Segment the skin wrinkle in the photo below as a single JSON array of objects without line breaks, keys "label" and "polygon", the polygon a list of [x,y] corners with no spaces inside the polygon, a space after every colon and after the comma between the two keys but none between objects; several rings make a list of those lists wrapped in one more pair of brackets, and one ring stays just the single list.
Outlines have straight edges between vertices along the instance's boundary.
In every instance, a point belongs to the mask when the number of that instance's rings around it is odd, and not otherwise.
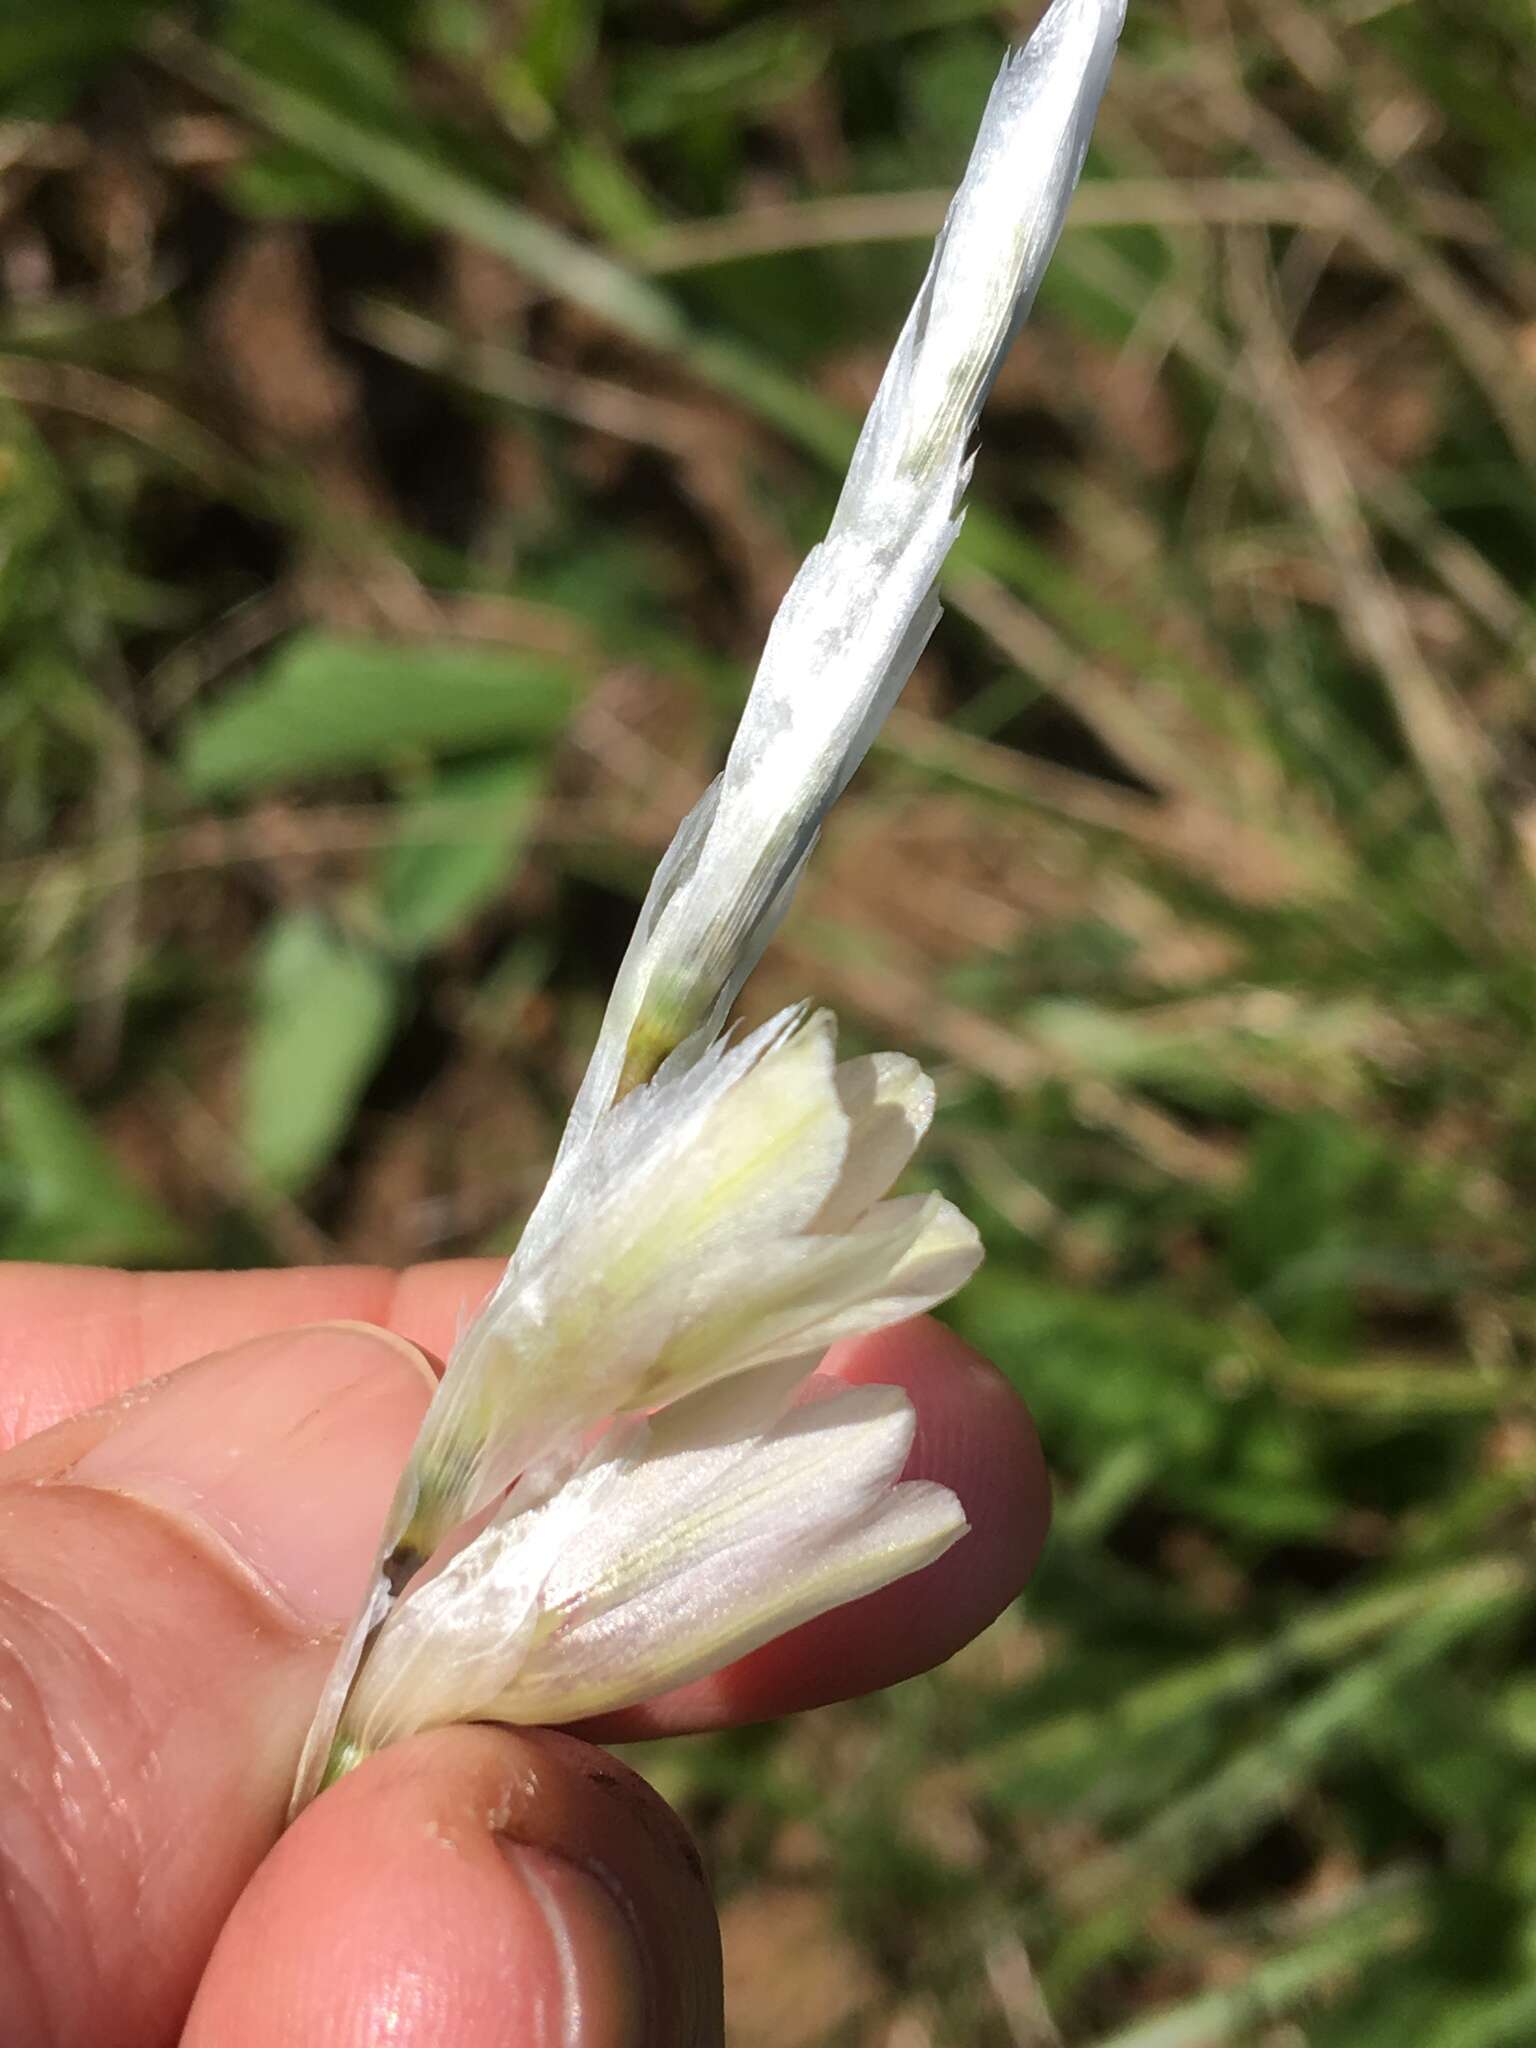
[{"label": "skin wrinkle", "polygon": [[[50,2032],[57,2031],[57,2007],[49,1989],[53,1976],[41,1959],[59,1950],[58,1936],[71,1920],[67,1899],[73,1894],[75,1921],[89,1926],[93,1901],[84,1877],[77,1838],[84,1814],[67,1789],[70,1751],[61,1736],[48,1694],[36,1681],[21,1642],[8,1629],[0,1644],[7,1655],[8,1675],[0,1681],[7,1711],[19,1715],[26,1742],[43,1744],[35,1769],[19,1769],[12,1746],[8,1779],[10,1825],[0,1832],[0,1886],[14,1940],[7,1946],[20,1959]],[[56,1622],[92,1657],[104,1659],[109,1684],[124,1675],[66,1614],[18,1588],[8,1584],[0,1590],[0,1609],[7,1601],[20,1615],[35,1609],[34,1629]],[[23,1800],[32,1821],[29,1848],[14,1826],[14,1801]],[[131,1691],[124,1681],[119,1688],[131,1711]],[[21,1707],[14,1694],[25,1689],[28,1707]],[[21,1892],[33,1901],[30,1914],[22,1907]],[[85,1953],[95,1962],[95,1943],[85,1943]],[[136,1919],[139,1887],[133,1885],[133,1910]]]},{"label": "skin wrinkle", "polygon": [[[145,1902],[145,1875],[149,1862],[148,1841],[136,1811],[136,1805],[114,1781],[109,1766],[82,1724],[76,1731],[78,1752],[86,1762],[101,1809],[112,1816],[115,1838],[128,1840],[132,1852],[125,1858],[124,1873],[130,1894],[129,1921],[135,1928],[143,1925]],[[158,1750],[148,1742],[135,1760],[134,1774],[143,1789],[138,1803],[147,1812],[155,1809],[150,1789],[160,1774]]]},{"label": "skin wrinkle", "polygon": [[[126,1353],[131,1361],[131,1377],[136,1383],[146,1378],[151,1351],[147,1306],[156,1276],[148,1273],[112,1274],[114,1297],[110,1306],[69,1319],[69,1336],[77,1346],[105,1326],[110,1335],[110,1350],[119,1359]],[[6,1440],[17,1444],[58,1418],[46,1410],[40,1423],[32,1384],[24,1380],[10,1413]]]},{"label": "skin wrinkle", "polygon": [[[333,1631],[310,1624],[284,1599],[270,1581],[236,1550],[230,1540],[200,1519],[192,1521],[176,1508],[161,1503],[147,1493],[132,1496],[131,1507],[173,1533],[185,1548],[195,1553],[202,1562],[214,1564],[222,1580],[252,1597],[296,1644],[320,1644],[329,1640]],[[128,1500],[107,1487],[84,1488],[95,1498]],[[302,1423],[290,1432],[290,1441],[297,1441]],[[134,1398],[143,1391],[135,1388]]]},{"label": "skin wrinkle", "polygon": [[[54,1974],[40,1960],[45,1951],[29,1933],[33,1920],[22,1913],[17,1891],[24,1890],[38,1895],[40,1888],[16,1867],[0,1841],[0,1950],[8,1986],[19,1997],[28,1992],[31,2015],[41,2018],[43,2039],[56,2033],[50,1989]],[[40,1913],[46,1910],[46,1901],[38,1897]]]},{"label": "skin wrinkle", "polygon": [[6,1442],[19,1442],[32,1432],[32,1422],[33,1404],[30,1386],[25,1384],[6,1402],[4,1412],[4,1437]]},{"label": "skin wrinkle", "polygon": [[147,1320],[151,1275],[137,1272],[132,1279],[132,1292],[133,1315],[130,1326],[133,1332],[134,1379],[140,1383],[147,1378],[146,1368],[149,1354]]},{"label": "skin wrinkle", "polygon": [[[72,1412],[60,1413],[54,1400],[41,1406],[35,1401],[30,1381],[24,1381],[22,1393],[8,1411],[0,1449],[14,1449],[62,1421],[74,1419]],[[148,1398],[165,1374],[145,1378],[149,1356],[139,1324],[141,1317],[128,1322],[134,1334],[128,1347],[133,1355],[131,1383],[108,1396],[100,1405],[100,1413],[113,1419]],[[103,1325],[112,1333],[112,1351],[117,1354],[116,1334],[123,1321],[120,1310],[114,1309],[79,1318],[69,1326],[68,1337],[78,1349],[81,1332]],[[17,1376],[6,1374],[8,1380]]]},{"label": "skin wrinkle", "polygon": [[[144,1700],[142,1668],[133,1673],[114,1651],[113,1633],[98,1634],[60,1599],[18,1582],[13,1574],[0,1582],[0,1644],[8,1654],[0,1674],[0,1699],[31,1745],[19,1762],[13,1745],[5,1801],[0,1803],[0,1892],[4,1898],[6,1958],[0,1976],[9,1991],[15,1971],[37,1987],[36,2016],[25,2026],[5,2015],[18,2040],[81,2039],[82,2015],[114,2010],[127,2025],[150,1993],[146,1968],[166,1939],[166,1926],[155,1924],[149,1900],[152,1879],[185,1864],[183,1842],[156,1840],[158,1753],[167,1731]],[[119,1520],[149,1542],[171,1580],[183,1555],[248,1619],[252,1640],[276,1632],[272,1605],[214,1557],[175,1516],[106,1491],[36,1480],[0,1490],[0,1505],[24,1519],[31,1499],[91,1501],[90,1548],[110,1551]],[[70,1726],[59,1725],[56,1702],[70,1701]],[[79,1959],[61,1974],[59,1957]]]},{"label": "skin wrinkle", "polygon": [[258,1336],[347,1319],[387,1328],[439,1359],[489,1291],[500,1262],[468,1259],[440,1261],[398,1272],[385,1268],[331,1268],[323,1271],[140,1276],[102,1270],[13,1265],[6,1272],[15,1320],[0,1328],[0,1445],[14,1447],[58,1423],[115,1403],[136,1380],[165,1373]]},{"label": "skin wrinkle", "polygon": [[[357,2014],[357,2020],[367,2027],[363,2039],[370,2045],[405,2038],[447,2042],[452,2021],[443,1984],[429,1974],[413,1967],[396,1967],[389,1973],[386,1985],[367,1997],[366,2004]],[[348,2027],[348,2037],[357,2038],[357,2026]]]},{"label": "skin wrinkle", "polygon": [[[151,1727],[137,1706],[133,1681],[87,1627],[63,1608],[9,1581],[0,1586],[0,1604],[8,1601],[21,1610],[32,1609],[44,1625],[57,1627],[86,1657],[98,1681],[104,1681],[114,1695],[113,1723],[133,1727],[139,1738],[135,1767],[147,1783],[153,1773],[155,1746]],[[121,1792],[110,1792],[105,1807],[132,1829],[135,1859],[130,1868],[138,1868],[144,1840],[131,1819],[131,1808]],[[57,1735],[47,1697],[32,1684],[36,1707],[52,1739],[55,1754],[66,1759],[74,1755]],[[105,1786],[109,1778],[104,1761],[82,1727],[77,1733],[97,1782]],[[62,1804],[66,1799],[62,1773],[56,1768],[52,1775]],[[14,1649],[20,1670],[31,1684],[19,1647],[7,1639],[7,1647]]]},{"label": "skin wrinkle", "polygon": [[[32,1779],[11,1771],[6,1826],[0,1829],[0,1904],[4,1917],[0,1927],[0,1955],[4,1955],[6,1980],[14,1985],[18,1971],[31,1995],[32,2012],[40,2016],[49,2034],[55,2032],[54,1976],[43,1960],[50,1951],[43,1922],[60,1926],[63,1920],[41,1876],[24,1867],[19,1843],[13,1851],[10,1838],[15,1830],[15,1801],[23,1801],[40,1843],[52,1842],[50,1804]],[[7,1637],[0,1639],[0,1705],[11,1715],[19,1709],[14,1693],[25,1688],[41,1712],[39,1691],[16,1644]],[[23,1904],[29,1897],[34,1908],[29,1914]]]}]

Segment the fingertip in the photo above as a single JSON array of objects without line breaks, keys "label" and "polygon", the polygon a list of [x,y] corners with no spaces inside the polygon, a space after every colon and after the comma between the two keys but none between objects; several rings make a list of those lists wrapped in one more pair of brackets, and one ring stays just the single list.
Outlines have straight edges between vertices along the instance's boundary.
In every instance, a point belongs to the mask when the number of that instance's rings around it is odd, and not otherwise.
[{"label": "fingertip", "polygon": [[1051,1508],[1050,1480],[1040,1441],[1027,1407],[995,1364],[946,1327],[923,1317],[833,1350],[821,1372],[846,1384],[887,1383],[904,1387],[918,1414],[917,1436],[903,1476],[938,1481],[957,1494],[970,1525],[966,1535],[924,1571],[848,1608],[842,1631],[835,1612],[810,1625],[801,1645],[812,1663],[867,1653],[865,1690],[938,1665],[982,1631],[1024,1590],[1039,1561],[1048,1534]]},{"label": "fingertip", "polygon": [[527,2048],[578,2042],[585,2048],[706,2048],[720,2040],[719,1943],[708,1895],[678,1822],[626,1767],[570,1737],[457,1727],[412,1739],[370,1760],[310,1807],[269,1856],[227,1923],[200,1987],[184,2042],[187,2048],[297,2048],[323,2039],[330,2048],[360,2048],[383,2039],[411,2048],[452,2040],[457,2048]]},{"label": "fingertip", "polygon": [[445,1360],[504,1271],[505,1261],[482,1258],[459,1258],[405,1268],[395,1276],[386,1318],[390,1327],[410,1339],[436,1360]]},{"label": "fingertip", "polygon": [[941,1481],[959,1496],[972,1527],[968,1536],[930,1570],[938,1586],[946,1576],[970,1580],[976,1598],[966,1617],[979,1629],[1022,1591],[1038,1562],[1049,1530],[1051,1499],[1049,1474],[1034,1421],[1016,1390],[992,1361],[946,1327],[925,1316],[890,1328],[865,1339],[833,1347],[819,1373],[847,1385],[882,1383],[902,1386],[917,1409],[917,1437],[904,1476]]}]

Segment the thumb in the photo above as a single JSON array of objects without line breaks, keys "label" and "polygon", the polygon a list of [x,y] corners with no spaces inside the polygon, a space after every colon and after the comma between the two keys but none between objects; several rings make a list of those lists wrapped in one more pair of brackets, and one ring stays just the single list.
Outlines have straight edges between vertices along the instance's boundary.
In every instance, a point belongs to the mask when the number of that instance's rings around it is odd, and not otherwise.
[{"label": "thumb", "polygon": [[0,1715],[7,1727],[7,1769],[0,1787],[0,2009],[7,2043],[147,2044],[175,2038],[220,1925],[279,1829],[297,1752],[340,1629],[361,1596],[381,1522],[432,1385],[424,1358],[401,1340],[362,1326],[335,1325],[264,1337],[198,1363],[34,1439],[0,1459]]},{"label": "thumb", "polygon": [[440,1728],[379,1752],[307,1808],[262,1866],[226,1924],[198,1991],[182,2048],[374,2048],[386,2040],[397,2048],[705,2048],[722,2040],[720,1939],[702,1867],[679,1822],[653,1790],[616,1759],[567,1734],[483,1727]]}]

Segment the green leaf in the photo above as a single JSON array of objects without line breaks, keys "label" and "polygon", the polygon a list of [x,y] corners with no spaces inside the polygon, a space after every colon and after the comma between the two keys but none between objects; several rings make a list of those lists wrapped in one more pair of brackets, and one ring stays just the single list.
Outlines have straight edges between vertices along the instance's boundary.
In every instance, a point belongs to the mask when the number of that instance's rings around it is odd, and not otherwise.
[{"label": "green leaf", "polygon": [[382,860],[378,877],[381,913],[390,938],[403,953],[414,954],[448,938],[508,887],[531,829],[545,779],[538,763],[515,757],[442,770],[422,795],[399,807],[400,835]]},{"label": "green leaf", "polygon": [[262,58],[280,67],[288,83],[386,134],[420,139],[421,124],[415,112],[401,54],[375,6],[367,23],[349,19],[346,10],[332,5],[285,4],[285,0],[248,1],[227,10],[223,30],[231,53],[249,59]]},{"label": "green leaf", "polygon": [[827,56],[821,38],[797,22],[768,21],[751,23],[691,47],[669,43],[665,48],[638,51],[619,71],[614,88],[614,116],[621,131],[630,138],[652,138],[687,124],[781,103],[823,70]]},{"label": "green leaf", "polygon": [[301,911],[282,916],[270,930],[257,972],[254,1023],[245,1066],[242,1135],[249,1158],[268,1183],[287,1192],[303,1188],[330,1159],[348,1129],[358,1101],[386,1045],[398,1006],[393,977],[380,957],[349,942],[313,912]]},{"label": "green leaf", "polygon": [[456,755],[511,743],[543,743],[560,729],[575,699],[569,671],[550,659],[482,645],[387,643],[307,633],[290,640],[271,662],[216,704],[183,722],[180,737],[180,768],[191,789],[198,794],[232,794],[315,776],[382,768],[417,755]]},{"label": "green leaf", "polygon": [[947,1310],[947,1319],[1014,1378],[1063,1467],[1083,1472],[1130,1444],[1143,1449],[1157,1466],[1159,1491],[1250,1541],[1321,1535],[1336,1519],[1339,1505],[1315,1460],[1314,1423],[1304,1410],[1283,1398],[1279,1380],[1293,1356],[1280,1346],[1280,1366],[1255,1338],[1250,1317],[1192,1315],[1145,1291],[1095,1295],[1027,1277],[998,1261],[984,1268]]},{"label": "green leaf", "polygon": [[128,1264],[161,1263],[186,1253],[182,1233],[175,1221],[125,1173],[70,1096],[41,1065],[18,1062],[0,1068],[0,1238],[5,1257]]},{"label": "green leaf", "polygon": [[0,1052],[18,1049],[31,1043],[66,1024],[71,1014],[70,992],[62,974],[51,961],[13,968],[0,982]]},{"label": "green leaf", "polygon": [[53,10],[19,9],[0,26],[0,91],[6,95],[8,116],[42,118],[64,110],[111,60],[121,57],[132,43],[149,0],[70,0],[69,6]]},{"label": "green leaf", "polygon": [[599,11],[595,0],[535,0],[528,11],[521,41],[521,57],[537,87],[548,101],[555,101],[574,76],[590,65],[597,40]]},{"label": "green leaf", "polygon": [[256,151],[231,166],[223,181],[223,195],[248,216],[260,219],[338,219],[361,210],[364,197],[361,187],[310,154],[278,143]]}]

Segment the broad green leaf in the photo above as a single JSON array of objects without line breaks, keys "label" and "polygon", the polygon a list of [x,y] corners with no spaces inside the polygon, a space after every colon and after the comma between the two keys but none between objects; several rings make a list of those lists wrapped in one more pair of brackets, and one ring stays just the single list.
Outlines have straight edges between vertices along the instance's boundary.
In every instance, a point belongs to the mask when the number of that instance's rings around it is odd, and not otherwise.
[{"label": "broad green leaf", "polygon": [[424,793],[399,806],[399,835],[379,865],[378,886],[381,916],[390,939],[403,953],[415,953],[446,939],[509,886],[532,826],[545,779],[538,763],[516,757],[447,768],[437,775]]},{"label": "broad green leaf", "polygon": [[234,794],[316,776],[383,768],[414,756],[454,756],[497,746],[545,742],[559,730],[575,699],[569,671],[548,658],[483,645],[385,642],[304,633],[289,641],[271,661],[217,703],[183,721],[179,764],[190,787],[199,794]]},{"label": "broad green leaf", "polygon": [[242,1132],[245,1150],[265,1180],[281,1190],[300,1190],[326,1164],[345,1135],[359,1099],[387,1043],[399,1004],[389,966],[376,954],[352,943],[315,913],[300,910],[280,918],[270,930],[256,973],[254,1017],[245,1066]]},{"label": "broad green leaf", "polygon": [[184,1236],[175,1221],[124,1171],[77,1105],[42,1065],[19,1062],[0,1067],[0,1243],[7,1258],[157,1265],[185,1255]]}]

